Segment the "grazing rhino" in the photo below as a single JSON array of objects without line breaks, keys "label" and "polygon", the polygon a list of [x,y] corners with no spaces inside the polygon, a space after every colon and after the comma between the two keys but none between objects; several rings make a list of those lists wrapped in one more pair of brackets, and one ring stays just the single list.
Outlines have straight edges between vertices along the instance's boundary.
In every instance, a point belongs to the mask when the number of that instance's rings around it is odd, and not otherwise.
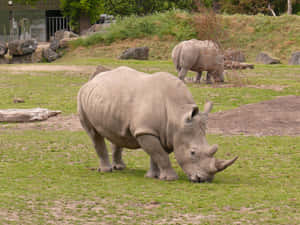
[{"label": "grazing rhino", "polygon": [[[107,172],[117,169],[124,169],[125,165],[122,159],[122,148],[136,149],[141,148],[150,155],[150,168],[145,177],[158,178],[164,180],[174,180],[178,178],[171,165],[168,154],[174,152],[177,161],[191,181],[198,182],[211,181],[216,173],[223,170],[234,162],[237,158],[230,160],[219,160],[213,157],[217,150],[217,145],[209,146],[205,137],[205,131],[208,114],[212,107],[212,103],[207,103],[204,108],[204,113],[200,112],[185,84],[173,75],[163,72],[159,72],[151,75],[126,67],[120,67],[113,70],[100,73],[82,87],[78,94],[78,111],[81,124],[92,140],[97,153],[100,159],[100,166],[98,171]],[[108,139],[112,144],[112,166],[110,162],[104,138]]]},{"label": "grazing rhino", "polygon": [[179,78],[183,81],[188,71],[191,70],[197,72],[196,82],[200,82],[202,71],[207,71],[207,83],[211,83],[211,76],[214,78],[215,82],[224,82],[224,74],[223,76],[224,68],[224,57],[221,53],[219,48],[215,42],[206,40],[204,41],[193,39],[192,40],[184,41],[176,45],[172,51],[172,59],[175,66],[179,74]]}]

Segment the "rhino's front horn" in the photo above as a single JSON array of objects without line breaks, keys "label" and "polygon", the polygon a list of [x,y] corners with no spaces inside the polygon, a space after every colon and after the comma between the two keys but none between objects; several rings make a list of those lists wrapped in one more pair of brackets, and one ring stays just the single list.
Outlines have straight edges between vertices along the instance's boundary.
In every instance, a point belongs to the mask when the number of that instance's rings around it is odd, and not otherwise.
[{"label": "rhino's front horn", "polygon": [[215,144],[213,145],[209,148],[208,153],[209,156],[213,156],[217,151],[218,150],[218,146],[219,145]]},{"label": "rhino's front horn", "polygon": [[207,114],[212,110],[213,104],[212,102],[208,101],[209,102],[205,103],[204,108],[204,113]]},{"label": "rhino's front horn", "polygon": [[216,167],[218,171],[219,172],[225,169],[229,166],[233,164],[238,158],[238,156],[236,156],[236,157],[230,160],[217,160],[216,163]]}]

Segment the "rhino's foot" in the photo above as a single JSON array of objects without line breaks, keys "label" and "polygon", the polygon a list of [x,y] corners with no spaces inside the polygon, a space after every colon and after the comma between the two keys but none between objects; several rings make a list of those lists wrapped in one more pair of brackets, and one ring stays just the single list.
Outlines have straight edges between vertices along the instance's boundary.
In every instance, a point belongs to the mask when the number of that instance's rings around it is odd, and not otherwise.
[{"label": "rhino's foot", "polygon": [[150,170],[145,174],[145,177],[150,178],[159,178],[160,173],[158,172],[160,171],[156,171]]},{"label": "rhino's foot", "polygon": [[159,177],[160,180],[165,180],[169,181],[176,180],[178,179],[178,175],[174,172],[176,171],[168,171],[164,172],[161,172],[160,176]]},{"label": "rhino's foot", "polygon": [[124,162],[119,162],[121,163],[113,163],[113,169],[116,170],[122,170],[126,168],[126,166]]},{"label": "rhino's foot", "polygon": [[102,166],[98,168],[98,172],[112,172],[112,167],[110,166]]}]

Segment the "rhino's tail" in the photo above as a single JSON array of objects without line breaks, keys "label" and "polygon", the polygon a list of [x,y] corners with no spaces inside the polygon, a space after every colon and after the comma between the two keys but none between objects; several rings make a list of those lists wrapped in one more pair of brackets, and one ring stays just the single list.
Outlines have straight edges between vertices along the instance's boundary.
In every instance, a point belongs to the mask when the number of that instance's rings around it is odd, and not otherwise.
[{"label": "rhino's tail", "polygon": [[177,71],[179,72],[181,69],[181,56],[182,46],[178,45],[177,45],[172,52],[173,64],[174,62]]}]

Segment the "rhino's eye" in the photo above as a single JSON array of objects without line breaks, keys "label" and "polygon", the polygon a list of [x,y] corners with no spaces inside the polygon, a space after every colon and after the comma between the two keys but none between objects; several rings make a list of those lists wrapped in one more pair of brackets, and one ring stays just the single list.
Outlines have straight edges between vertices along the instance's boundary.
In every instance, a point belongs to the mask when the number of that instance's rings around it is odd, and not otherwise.
[{"label": "rhino's eye", "polygon": [[191,153],[190,151],[191,155],[195,155],[195,151],[191,151]]}]

